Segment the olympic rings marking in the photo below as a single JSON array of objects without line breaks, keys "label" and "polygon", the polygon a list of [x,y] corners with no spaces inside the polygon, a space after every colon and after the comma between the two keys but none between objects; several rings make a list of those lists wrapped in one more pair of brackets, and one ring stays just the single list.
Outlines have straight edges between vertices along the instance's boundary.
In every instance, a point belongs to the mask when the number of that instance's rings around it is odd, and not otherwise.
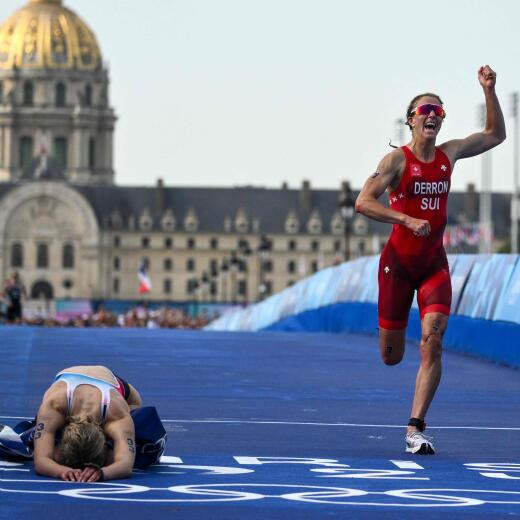
[{"label": "olympic rings marking", "polygon": [[[0,488],[1,492],[37,494],[55,494],[73,498],[110,501],[170,503],[199,503],[244,501],[266,499],[279,499],[323,504],[349,506],[402,507],[463,507],[487,504],[501,504],[520,505],[520,492],[473,489],[448,489],[440,488],[391,490],[379,492],[374,492],[356,489],[336,487],[253,483],[249,484],[233,483],[185,485],[157,488],[132,484],[109,483],[97,482],[70,489],[69,487],[79,483],[56,480],[28,480],[2,479],[1,483],[35,483],[62,487],[65,485],[68,489],[47,490],[15,489]],[[168,498],[167,496],[155,498],[128,498],[129,494],[166,492],[165,491],[179,495],[194,495],[198,498]],[[398,498],[404,501],[368,501],[368,495]],[[493,494],[503,499],[495,500],[477,496]],[[362,496],[367,498],[363,501],[353,501],[349,499]],[[464,493],[472,493],[473,497],[459,496]],[[510,497],[517,499],[506,499]]]}]

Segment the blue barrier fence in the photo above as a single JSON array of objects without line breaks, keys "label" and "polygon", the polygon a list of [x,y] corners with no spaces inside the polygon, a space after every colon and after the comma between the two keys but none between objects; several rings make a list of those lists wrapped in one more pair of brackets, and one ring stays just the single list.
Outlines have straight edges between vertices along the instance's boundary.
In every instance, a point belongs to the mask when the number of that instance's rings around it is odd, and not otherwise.
[{"label": "blue barrier fence", "polygon": [[[242,309],[230,311],[206,327],[211,330],[284,330],[377,333],[377,301],[378,293],[377,276],[379,256],[362,258],[323,270],[272,296],[264,301]],[[518,255],[449,255],[448,259],[452,278],[453,296],[450,321],[444,343],[446,347],[520,368],[520,263]],[[420,324],[416,301],[414,301],[407,334],[410,339],[420,339]]]}]

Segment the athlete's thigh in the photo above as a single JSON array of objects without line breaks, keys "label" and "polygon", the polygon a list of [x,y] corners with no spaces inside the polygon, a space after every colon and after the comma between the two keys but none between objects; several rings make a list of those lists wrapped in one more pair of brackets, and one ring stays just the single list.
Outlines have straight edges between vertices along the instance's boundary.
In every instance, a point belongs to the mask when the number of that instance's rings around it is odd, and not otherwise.
[{"label": "athlete's thigh", "polygon": [[397,331],[406,329],[410,310],[414,294],[414,285],[412,280],[405,268],[401,265],[397,256],[391,248],[385,247],[381,255],[379,266],[378,279],[379,288],[378,303],[378,322],[380,329],[393,330]]},{"label": "athlete's thigh", "polygon": [[422,281],[418,289],[417,297],[421,320],[427,315],[431,313],[439,313],[448,317],[450,313],[451,301],[452,295],[451,280],[448,266],[446,265],[433,273]]}]

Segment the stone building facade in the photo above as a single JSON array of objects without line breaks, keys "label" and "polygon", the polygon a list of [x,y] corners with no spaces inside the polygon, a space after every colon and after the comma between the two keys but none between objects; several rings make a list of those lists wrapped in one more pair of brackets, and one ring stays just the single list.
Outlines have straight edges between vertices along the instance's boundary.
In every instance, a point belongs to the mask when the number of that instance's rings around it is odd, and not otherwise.
[{"label": "stone building facade", "polygon": [[[115,186],[112,151],[116,117],[109,103],[109,75],[93,32],[80,17],[65,7],[61,0],[31,0],[0,25],[0,231],[0,275],[5,279],[14,269],[20,272],[31,298],[59,299],[64,298],[139,300],[137,272],[139,264],[147,264],[153,287],[147,298],[158,301],[184,301],[194,299],[209,301],[253,301],[278,291],[308,275],[342,260],[380,252],[391,227],[351,214],[355,194],[345,182],[335,190],[315,190],[305,180],[299,188],[268,189],[248,186],[233,188],[195,188],[165,187],[160,179],[154,187]],[[450,213],[455,222],[463,222],[475,208],[475,192],[450,196]],[[508,221],[508,196],[494,195],[494,218],[497,223]]]}]

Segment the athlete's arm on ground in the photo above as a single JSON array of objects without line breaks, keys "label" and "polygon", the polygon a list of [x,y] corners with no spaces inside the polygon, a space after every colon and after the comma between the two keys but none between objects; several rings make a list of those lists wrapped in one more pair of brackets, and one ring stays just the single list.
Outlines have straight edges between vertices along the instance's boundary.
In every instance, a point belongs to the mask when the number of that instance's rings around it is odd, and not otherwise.
[{"label": "athlete's arm on ground", "polygon": [[486,117],[485,128],[480,132],[475,133],[464,139],[460,139],[449,141],[441,145],[441,149],[447,154],[451,161],[452,167],[458,159],[470,157],[481,154],[503,142],[506,137],[506,132],[503,114],[497,97],[495,92],[496,74],[488,65],[481,67],[478,72],[478,78],[484,92],[486,109]]},{"label": "athlete's arm on ground", "polygon": [[34,458],[35,470],[38,474],[51,477],[60,478],[67,481],[77,481],[82,470],[69,468],[58,463],[54,460],[56,431],[64,426],[65,420],[64,415],[50,405],[47,401],[40,406],[37,417],[34,438]]},{"label": "athlete's arm on ground", "polygon": [[389,208],[377,200],[387,189],[394,189],[398,186],[405,167],[406,161],[404,154],[401,150],[396,149],[385,156],[379,164],[376,172],[369,177],[358,196],[355,205],[355,211],[361,213],[370,218],[383,222],[403,225],[418,235],[429,235],[431,227],[428,221],[414,218]]},{"label": "athlete's arm on ground", "polygon": [[130,414],[119,419],[105,424],[104,431],[113,441],[113,451],[114,459],[112,463],[102,468],[102,473],[93,468],[85,468],[82,473],[81,481],[86,482],[91,482],[99,480],[103,478],[106,480],[127,478],[131,476],[136,453],[134,424]]}]

